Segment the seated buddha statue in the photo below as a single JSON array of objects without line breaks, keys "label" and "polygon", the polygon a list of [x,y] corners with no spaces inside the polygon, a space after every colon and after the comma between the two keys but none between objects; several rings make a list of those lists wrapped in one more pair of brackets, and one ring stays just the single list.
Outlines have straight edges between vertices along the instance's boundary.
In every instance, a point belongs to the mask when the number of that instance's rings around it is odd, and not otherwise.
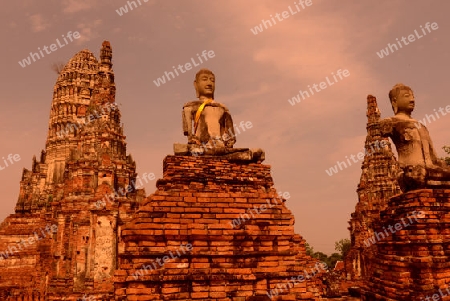
[{"label": "seated buddha statue", "polygon": [[402,84],[396,84],[389,93],[390,100],[395,116],[380,121],[380,128],[382,136],[391,138],[397,149],[400,172],[398,176],[399,185],[403,192],[416,189],[425,188],[450,187],[450,167],[442,160],[438,158],[427,128],[421,123],[411,117],[411,114],[415,106],[415,101],[414,94],[411,88]]},{"label": "seated buddha statue", "polygon": [[209,69],[201,69],[196,75],[194,85],[198,100],[189,102],[184,105],[182,114],[183,120],[183,127],[184,135],[188,137],[188,144],[207,145],[211,148],[232,148],[235,142],[236,142],[232,119],[228,109],[223,104],[219,103],[214,100],[215,82],[215,76]]},{"label": "seated buddha statue", "polygon": [[238,148],[233,148],[236,142],[236,138],[233,121],[228,108],[214,99],[215,85],[215,76],[212,71],[205,69],[200,69],[195,76],[194,84],[197,100],[191,101],[184,104],[182,111],[183,134],[188,137],[188,144],[174,144],[174,153],[177,155],[190,155],[197,156],[201,155],[212,156],[221,156],[230,160],[250,162],[262,162],[264,159],[264,151],[260,149]]}]

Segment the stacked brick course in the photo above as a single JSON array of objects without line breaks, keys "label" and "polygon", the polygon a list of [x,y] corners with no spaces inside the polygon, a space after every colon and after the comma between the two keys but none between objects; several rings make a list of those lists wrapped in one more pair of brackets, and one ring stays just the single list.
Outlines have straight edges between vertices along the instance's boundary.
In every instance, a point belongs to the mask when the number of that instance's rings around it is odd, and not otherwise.
[{"label": "stacked brick course", "polygon": [[[208,300],[213,301],[226,300],[241,301],[254,300],[313,300],[321,295],[323,289],[318,272],[313,278],[310,271],[321,269],[317,262],[305,254],[305,241],[294,233],[294,217],[274,188],[269,166],[261,164],[239,164],[215,157],[167,156],[164,161],[164,177],[157,182],[157,191],[145,200],[132,222],[123,229],[119,246],[119,268],[116,272],[115,291],[117,300]],[[306,274],[311,278],[289,285],[290,278]],[[276,288],[284,287],[277,296],[267,299],[267,293]]]},{"label": "stacked brick course", "polygon": [[[363,299],[368,301],[375,300],[417,301],[428,300],[450,300],[450,295],[447,290],[450,282],[450,190],[433,189],[424,189],[407,192],[391,199],[387,208],[381,214],[381,222],[374,228],[380,239],[376,243],[376,250],[372,273],[369,277]],[[396,224],[400,230],[393,232],[389,230],[389,226],[394,227]],[[383,238],[380,233],[385,233],[386,228],[389,235]],[[413,211],[422,213],[413,216]]]}]

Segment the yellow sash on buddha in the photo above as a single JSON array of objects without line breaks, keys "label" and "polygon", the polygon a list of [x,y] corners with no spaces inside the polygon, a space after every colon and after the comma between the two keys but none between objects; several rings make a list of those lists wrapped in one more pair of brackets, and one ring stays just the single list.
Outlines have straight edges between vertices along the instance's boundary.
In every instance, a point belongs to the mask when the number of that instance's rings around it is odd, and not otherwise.
[{"label": "yellow sash on buddha", "polygon": [[212,99],[206,99],[200,106],[197,111],[196,114],[194,124],[194,136],[196,132],[199,122],[200,117],[203,110],[206,105],[211,103],[214,100]]}]

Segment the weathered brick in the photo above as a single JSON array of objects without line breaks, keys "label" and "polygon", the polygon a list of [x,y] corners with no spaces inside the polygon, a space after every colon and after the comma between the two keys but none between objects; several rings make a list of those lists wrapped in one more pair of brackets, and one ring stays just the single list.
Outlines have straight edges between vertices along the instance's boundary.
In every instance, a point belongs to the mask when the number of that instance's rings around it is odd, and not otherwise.
[{"label": "weathered brick", "polygon": [[[163,246],[170,241],[172,247],[190,242],[192,246],[190,263],[186,262],[180,264],[187,265],[177,274],[178,263],[174,259],[167,262],[165,272],[169,277],[157,278],[146,284],[155,289],[163,285],[163,281],[176,280],[174,284],[184,288],[189,282],[193,289],[189,296],[178,294],[170,295],[171,300],[227,300],[228,294],[233,293],[233,299],[246,301],[246,297],[253,296],[255,283],[262,283],[259,275],[265,274],[265,281],[282,281],[279,277],[284,277],[287,283],[291,277],[297,277],[304,269],[311,269],[317,261],[306,256],[305,251],[304,240],[293,232],[294,223],[291,211],[279,200],[270,200],[269,197],[276,197],[276,191],[262,194],[259,188],[242,187],[246,192],[232,192],[240,190],[240,184],[233,182],[234,178],[243,177],[262,178],[261,185],[271,185],[270,169],[260,164],[240,165],[225,161],[218,161],[213,158],[169,156],[165,160],[164,178],[166,187],[158,186],[166,191],[171,191],[172,187],[184,187],[179,193],[185,203],[176,203],[177,208],[184,208],[184,213],[180,211],[179,221],[173,220],[178,216],[173,213],[161,212],[165,216],[151,219],[145,217],[168,200],[151,200],[152,206],[141,208],[138,217],[124,227],[122,238],[128,243],[119,255],[132,261],[138,261],[143,255],[131,247],[131,237],[126,228],[132,228],[135,222],[140,227],[151,228],[147,224],[163,222],[170,218],[173,230],[179,229],[179,236],[169,235],[166,230],[155,241],[162,245],[154,248],[157,252],[166,253]],[[207,185],[179,185],[188,174],[201,174],[201,170],[211,178]],[[304,290],[316,292],[312,296],[320,296],[322,289],[321,282],[312,279],[304,282]],[[283,295],[284,300],[296,300],[299,289],[295,287]],[[229,176],[230,181],[225,188],[217,183],[217,179],[223,178],[222,174]],[[205,284],[205,280],[222,279],[219,286]],[[130,280],[123,280],[118,287],[136,285]],[[129,264],[124,262],[119,269],[129,269]],[[258,284],[260,292],[264,292],[266,285]],[[260,252],[270,252],[271,256],[262,257]],[[264,212],[258,212],[262,205],[267,207]],[[185,225],[185,231],[174,225]],[[160,294],[155,300],[163,300],[164,296]],[[192,279],[185,278],[192,274]],[[215,174],[210,174],[213,169]]]}]

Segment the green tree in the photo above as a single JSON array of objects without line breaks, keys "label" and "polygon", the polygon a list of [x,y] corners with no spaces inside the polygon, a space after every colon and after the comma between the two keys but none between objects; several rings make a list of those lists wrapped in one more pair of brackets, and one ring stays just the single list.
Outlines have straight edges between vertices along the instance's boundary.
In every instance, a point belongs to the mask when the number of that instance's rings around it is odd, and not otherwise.
[{"label": "green tree", "polygon": [[329,256],[324,253],[319,251],[315,252],[313,248],[307,243],[305,243],[306,253],[308,255],[321,261],[326,263],[329,269],[334,269],[335,266],[337,261],[341,261],[348,252],[350,250],[351,244],[350,240],[348,239],[342,239],[336,242],[335,243],[335,249],[340,253],[334,253]]},{"label": "green tree", "polygon": [[337,261],[342,260],[342,258],[341,254],[337,253],[334,253],[330,256],[328,256],[322,252],[315,252],[312,257],[313,257],[321,261],[326,263],[327,266],[331,269],[333,269],[335,266]]},{"label": "green tree", "polygon": [[328,260],[328,256],[325,254],[321,252],[315,252],[312,257],[319,259],[319,260],[324,262],[328,264],[329,263]]},{"label": "green tree", "polygon": [[312,257],[313,257],[314,253],[314,250],[312,246],[311,246],[307,243],[305,243],[306,253],[308,255]]},{"label": "green tree", "polygon": [[341,254],[337,253],[333,253],[328,259],[328,263],[327,261],[328,266],[332,269],[334,269],[335,266],[337,261],[341,261],[343,258]]},{"label": "green tree", "polygon": [[335,250],[339,252],[343,259],[344,258],[350,250],[351,246],[351,242],[350,240],[346,238],[347,239],[342,239],[336,242],[335,243]]}]

